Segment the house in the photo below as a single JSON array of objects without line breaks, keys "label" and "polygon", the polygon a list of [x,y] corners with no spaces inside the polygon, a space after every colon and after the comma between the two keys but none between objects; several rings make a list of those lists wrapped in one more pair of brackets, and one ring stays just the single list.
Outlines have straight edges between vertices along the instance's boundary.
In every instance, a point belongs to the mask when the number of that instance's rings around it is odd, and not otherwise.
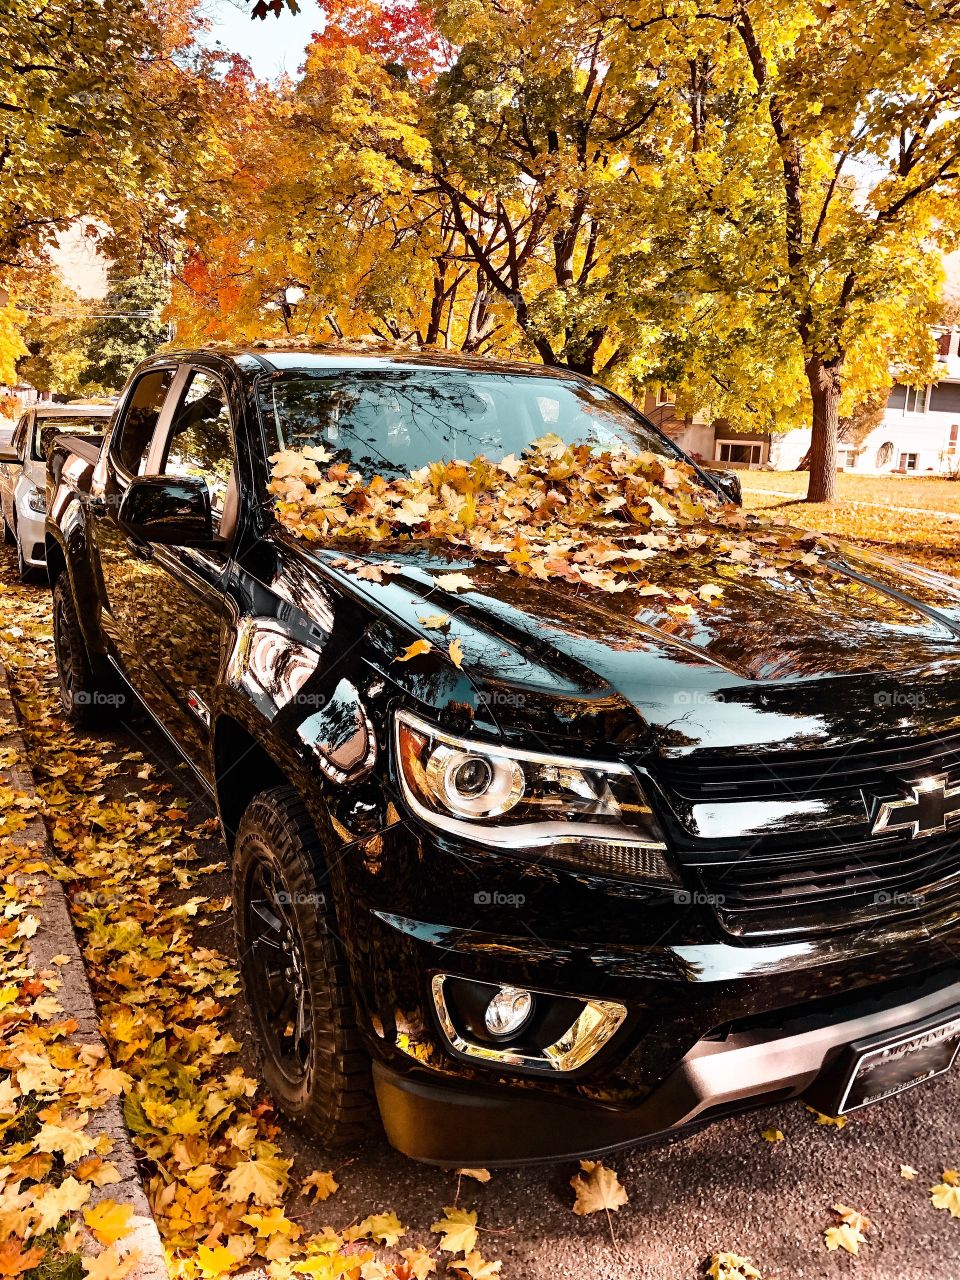
[{"label": "house", "polygon": [[[897,382],[892,387],[882,422],[858,443],[840,441],[839,468],[864,474],[901,473],[960,475],[960,325],[936,330],[939,378],[924,388],[913,388]],[[811,431],[802,429],[779,433],[725,431],[722,419],[710,424],[709,417],[678,418],[668,393],[661,390],[648,393],[643,411],[686,450],[705,463],[755,469],[766,466],[776,470],[796,470],[809,449]]]}]

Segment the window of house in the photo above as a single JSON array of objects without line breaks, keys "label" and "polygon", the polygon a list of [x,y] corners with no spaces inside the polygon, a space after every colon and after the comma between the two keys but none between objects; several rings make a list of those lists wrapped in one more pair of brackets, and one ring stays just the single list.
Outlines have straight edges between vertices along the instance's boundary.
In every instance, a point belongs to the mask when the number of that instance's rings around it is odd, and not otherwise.
[{"label": "window of house", "polygon": [[916,388],[907,386],[906,391],[905,412],[910,413],[924,413],[926,408],[927,388],[925,387]]},{"label": "window of house", "polygon": [[912,453],[902,452],[899,457],[899,465],[898,469],[901,471],[916,471],[918,463],[918,453]]},{"label": "window of house", "polygon": [[656,393],[656,407],[671,405],[675,404],[675,399],[670,389],[659,384]]},{"label": "window of house", "polygon": [[142,475],[149,449],[165,398],[173,378],[173,369],[160,369],[145,373],[137,381],[127,402],[118,430],[114,435],[110,452],[122,469],[132,475]]},{"label": "window of house", "polygon": [[907,388],[904,384],[895,383],[891,389],[887,404],[888,409],[898,409],[903,410],[906,403]]},{"label": "window of house", "polygon": [[960,412],[960,382],[942,382],[931,387],[930,402],[930,410],[942,412]]},{"label": "window of house", "polygon": [[957,452],[960,445],[960,423],[955,423],[950,426],[949,436],[948,451],[952,453]]},{"label": "window of house", "polygon": [[850,469],[855,467],[858,455],[857,450],[844,450],[840,449],[838,453],[838,465],[844,469]]},{"label": "window of house", "polygon": [[762,463],[762,443],[749,442],[717,441],[716,461],[734,463],[758,468]]}]

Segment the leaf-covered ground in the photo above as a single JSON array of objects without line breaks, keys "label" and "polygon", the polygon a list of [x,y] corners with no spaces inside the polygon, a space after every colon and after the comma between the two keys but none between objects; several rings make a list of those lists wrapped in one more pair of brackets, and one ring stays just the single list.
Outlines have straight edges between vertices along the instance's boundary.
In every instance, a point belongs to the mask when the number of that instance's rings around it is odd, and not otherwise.
[{"label": "leaf-covered ground", "polygon": [[742,475],[745,509],[757,511],[764,510],[786,516],[794,525],[849,539],[862,545],[886,551],[939,571],[960,575],[960,519],[949,517],[960,515],[960,481],[898,477],[878,477],[840,476],[840,499],[836,505],[807,504],[801,501],[807,482],[806,474],[753,472]]},{"label": "leaf-covered ground", "polygon": [[[43,587],[15,585],[8,550],[0,564],[0,653],[9,669],[48,826],[61,861],[116,1071],[105,1079],[127,1088],[126,1109],[174,1267],[189,1278],[220,1273],[339,1276],[362,1280],[437,1274],[498,1275],[526,1280],[628,1276],[646,1280],[690,1280],[708,1270],[716,1277],[835,1277],[855,1269],[877,1280],[960,1275],[960,1189],[953,1173],[960,1122],[960,1083],[956,1074],[860,1115],[843,1127],[820,1123],[797,1104],[728,1120],[681,1141],[635,1149],[594,1168],[574,1164],[494,1172],[488,1182],[411,1164],[378,1141],[333,1159],[285,1128],[258,1087],[254,1049],[237,988],[231,953],[224,852],[209,811],[166,745],[143,719],[108,734],[78,736],[59,717],[49,630],[49,597]],[[17,1194],[45,1198],[44,1183],[62,1188],[85,1157],[65,1148],[45,1173],[41,1161],[0,1209],[0,1243],[14,1233]],[[45,1238],[45,1261],[22,1264],[0,1253],[0,1274],[24,1274],[36,1280],[79,1280],[90,1267]],[[83,1134],[75,1098],[48,1082],[42,1102],[62,1114],[65,1131]],[[7,1127],[0,1164],[4,1196],[15,1182]],[[56,1225],[61,1239],[80,1223],[82,1208],[67,1210]],[[117,1225],[105,1219],[91,1254],[108,1249]],[[5,905],[16,922],[30,907],[11,898]],[[25,1102],[7,1089],[8,1108],[25,1115]],[[0,1059],[0,1091],[11,1076],[10,1062]],[[3,1037],[18,1031],[0,1011]],[[106,1262],[105,1280],[122,1273]],[[25,1118],[26,1142],[37,1137]],[[2,806],[15,817],[15,798]],[[16,1161],[41,1154],[18,1151]]]}]

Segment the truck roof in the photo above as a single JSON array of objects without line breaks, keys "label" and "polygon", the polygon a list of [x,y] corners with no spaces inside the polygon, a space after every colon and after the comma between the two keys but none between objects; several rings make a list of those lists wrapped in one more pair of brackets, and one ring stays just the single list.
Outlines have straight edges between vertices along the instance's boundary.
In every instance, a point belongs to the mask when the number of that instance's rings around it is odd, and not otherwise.
[{"label": "truck roof", "polygon": [[319,344],[265,340],[248,343],[211,343],[196,348],[171,351],[163,354],[182,360],[211,355],[229,359],[248,360],[252,357],[268,372],[335,369],[368,370],[443,368],[549,377],[576,378],[570,371],[519,360],[508,361],[437,351],[419,351],[403,346],[343,342]]}]

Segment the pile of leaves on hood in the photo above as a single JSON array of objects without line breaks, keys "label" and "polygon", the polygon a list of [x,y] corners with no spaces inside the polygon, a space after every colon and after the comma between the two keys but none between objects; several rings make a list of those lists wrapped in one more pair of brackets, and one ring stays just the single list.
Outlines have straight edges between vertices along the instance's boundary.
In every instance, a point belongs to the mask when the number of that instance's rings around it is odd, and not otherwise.
[{"label": "pile of leaves on hood", "polygon": [[[655,558],[705,550],[717,568],[769,576],[781,572],[828,573],[817,551],[818,537],[792,528],[784,521],[747,515],[707,490],[692,465],[648,452],[599,451],[587,444],[568,445],[552,434],[535,441],[519,459],[512,454],[495,463],[481,455],[470,461],[436,462],[389,481],[378,474],[369,481],[320,445],[272,454],[271,490],[279,519],[288,530],[305,539],[388,546],[428,539],[495,562],[518,575],[593,587],[606,592],[666,596],[685,608],[696,601],[678,573],[676,583],[649,583],[643,567]],[[707,601],[721,594],[720,586],[700,587],[699,600]]]}]

